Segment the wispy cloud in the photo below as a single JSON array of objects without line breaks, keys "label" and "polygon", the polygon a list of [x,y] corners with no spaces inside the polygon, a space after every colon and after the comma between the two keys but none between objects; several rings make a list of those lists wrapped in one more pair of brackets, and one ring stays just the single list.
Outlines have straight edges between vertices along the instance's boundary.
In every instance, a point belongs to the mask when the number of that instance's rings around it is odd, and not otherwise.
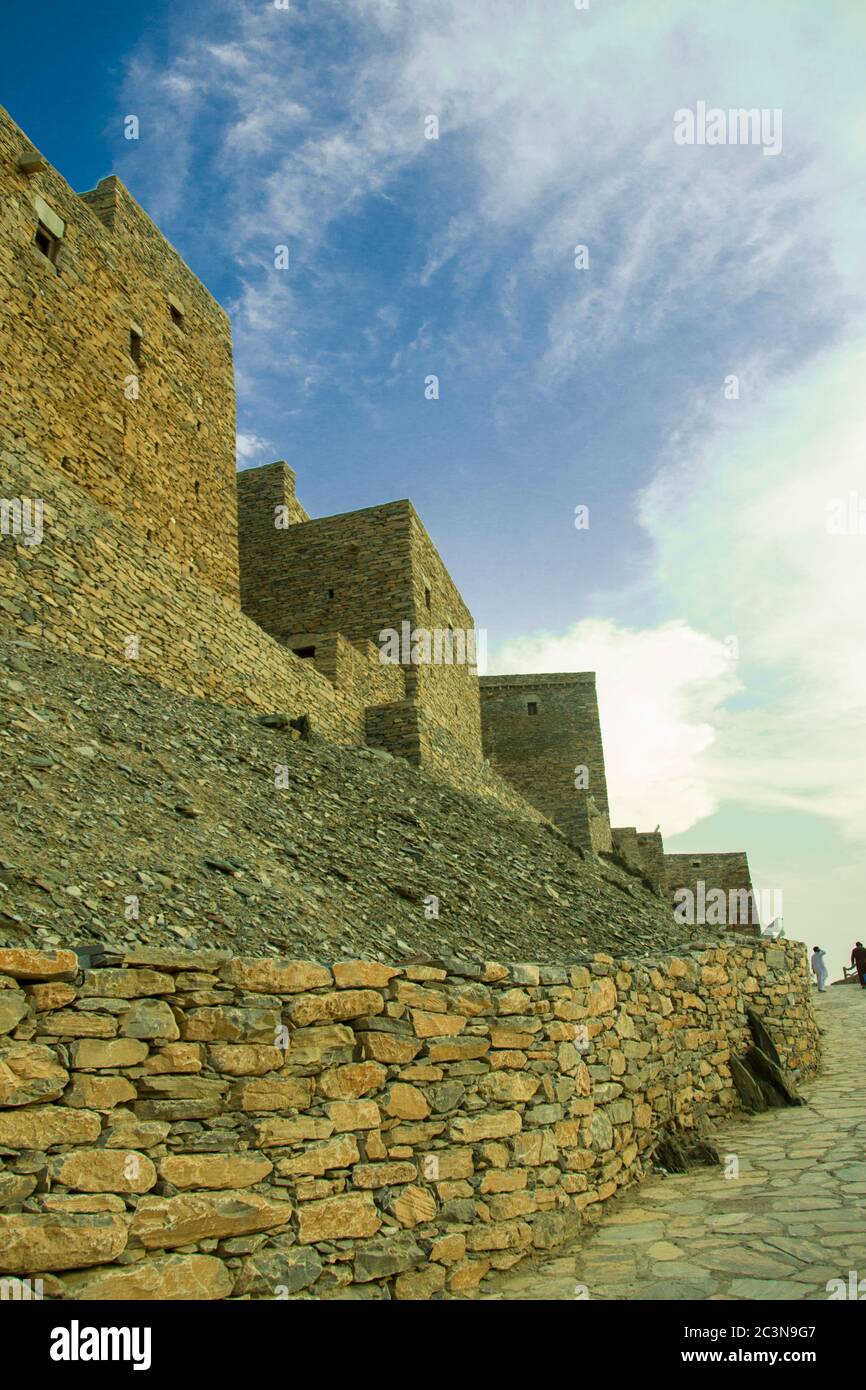
[{"label": "wispy cloud", "polygon": [[238,432],[236,436],[236,447],[238,468],[243,468],[271,460],[265,456],[270,452],[272,447],[269,441],[254,434]]},{"label": "wispy cloud", "polygon": [[[856,69],[846,48],[846,24],[812,26],[809,5],[787,6],[784,33],[775,14],[737,3],[716,17],[702,4],[662,4],[640,15],[634,6],[573,11],[566,5],[527,5],[521,0],[405,0],[404,4],[326,2],[285,11],[244,0],[217,7],[225,36],[212,42],[191,31],[166,64],[139,54],[130,67],[127,89],[134,106],[147,108],[149,139],[173,149],[173,176],[157,161],[157,207],[224,189],[224,224],[213,233],[247,262],[236,314],[242,335],[246,308],[273,278],[260,253],[273,240],[291,239],[298,266],[315,265],[320,284],[341,271],[321,255],[332,233],[410,172],[419,182],[402,190],[401,209],[413,220],[416,249],[392,291],[447,281],[442,287],[490,280],[489,303],[507,311],[511,330],[545,325],[543,349],[535,354],[537,385],[566,379],[594,355],[636,338],[648,344],[705,316],[727,333],[733,306],[764,296],[762,311],[794,333],[831,330],[828,320],[851,316],[851,294],[863,303],[862,198],[847,178]],[[739,105],[748,100],[785,108],[785,157],[769,161],[755,148],[678,148],[672,138],[674,109],[698,96]],[[835,65],[837,106],[818,110],[803,79],[803,47],[789,41],[794,18],[809,30],[814,59]],[[301,356],[316,359],[323,315],[302,295],[291,324],[303,337]],[[473,342],[490,330],[484,315],[462,313],[458,298],[438,331]],[[241,360],[245,378],[266,371],[273,336],[257,324],[260,361]],[[590,270],[575,271],[571,252],[578,241],[590,247]],[[191,149],[211,163],[206,179],[190,179]],[[441,121],[439,141],[424,140],[424,118],[432,112]]]}]

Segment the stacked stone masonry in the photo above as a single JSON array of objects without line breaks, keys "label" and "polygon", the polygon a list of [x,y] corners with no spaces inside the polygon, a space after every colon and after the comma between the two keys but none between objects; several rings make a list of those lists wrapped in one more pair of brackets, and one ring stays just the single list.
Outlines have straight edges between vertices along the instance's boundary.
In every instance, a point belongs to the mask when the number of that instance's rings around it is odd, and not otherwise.
[{"label": "stacked stone masonry", "polygon": [[573,843],[597,852],[612,849],[605,767],[594,673],[582,673],[480,677],[480,689],[484,752],[493,767],[520,789],[521,793],[569,836]]},{"label": "stacked stone masonry", "polygon": [[0,951],[0,1274],[43,1282],[44,1296],[62,1299],[391,1298],[471,1297],[488,1270],[508,1268],[529,1251],[555,1246],[648,1168],[658,1135],[672,1126],[687,1130],[737,1107],[729,1059],[748,1044],[747,1006],[763,1017],[792,1079],[807,1079],[817,1067],[818,1046],[803,946],[738,941],[635,962],[600,954],[560,966],[350,961],[332,963],[231,957],[228,952],[135,951],[113,966],[81,972],[73,952]]},{"label": "stacked stone masonry", "polygon": [[635,827],[614,827],[611,831],[613,852],[627,865],[642,876],[655,892],[664,897],[668,896],[667,871],[662,837],[660,831],[638,832]]},{"label": "stacked stone masonry", "polygon": [[[396,724],[431,722],[447,734],[447,742],[459,745],[459,760],[482,763],[477,665],[466,635],[475,633],[473,619],[410,502],[400,501],[331,517],[308,519],[294,499],[294,476],[284,463],[242,471],[238,476],[241,593],[244,611],[276,639],[313,660],[318,668],[328,633],[339,633],[361,649],[375,668],[401,672],[401,695],[371,703],[409,705],[397,713]],[[439,740],[416,727],[407,742],[401,733],[391,750],[406,756],[405,747],[412,748],[412,759],[450,771],[449,759],[439,754]],[[382,636],[389,632],[399,639],[399,651],[389,653]],[[381,729],[393,723],[386,713],[370,721]],[[275,508],[283,509],[278,519],[289,524],[275,525]]]},{"label": "stacked stone masonry", "polygon": [[[238,602],[237,519],[234,481],[235,402],[229,318],[117,179],[105,179],[94,192],[78,195],[49,164],[30,176],[19,168],[19,159],[32,148],[25,135],[0,107],[0,421],[5,448],[36,451],[80,487],[221,594]],[[47,235],[50,254],[44,254],[35,238]]]}]

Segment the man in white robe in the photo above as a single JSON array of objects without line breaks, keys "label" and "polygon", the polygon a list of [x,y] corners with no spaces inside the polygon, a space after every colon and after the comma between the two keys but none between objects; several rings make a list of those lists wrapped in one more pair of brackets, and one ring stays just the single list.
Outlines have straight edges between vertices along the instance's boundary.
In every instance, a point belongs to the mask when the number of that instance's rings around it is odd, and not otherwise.
[{"label": "man in white robe", "polygon": [[826,983],[828,975],[827,969],[825,963],[825,958],[826,952],[817,946],[814,946],[811,961],[811,968],[816,978],[819,992],[826,992]]}]

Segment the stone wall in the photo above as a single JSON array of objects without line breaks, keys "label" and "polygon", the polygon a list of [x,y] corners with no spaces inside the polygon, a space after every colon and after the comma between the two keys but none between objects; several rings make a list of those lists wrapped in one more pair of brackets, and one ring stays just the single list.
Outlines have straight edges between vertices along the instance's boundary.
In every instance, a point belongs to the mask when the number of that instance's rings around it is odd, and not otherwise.
[{"label": "stone wall", "polygon": [[273,610],[273,597],[279,593],[284,580],[279,539],[274,540],[274,532],[286,529],[283,520],[290,526],[311,519],[296,497],[296,474],[284,460],[269,465],[240,471],[236,475],[241,605],[246,613],[256,621]]},{"label": "stone wall", "polygon": [[[406,670],[407,693],[415,698],[428,717],[443,731],[447,731],[448,741],[462,760],[480,764],[482,757],[481,721],[477,664],[462,658],[473,655],[467,648],[467,635],[475,632],[474,620],[417,514],[410,505],[411,588],[406,616],[417,628],[431,632],[432,656],[437,656],[435,634],[452,631],[457,635],[452,645],[453,661],[420,662]],[[445,649],[446,639],[439,639]],[[438,654],[448,656],[447,649]]]},{"label": "stone wall", "polygon": [[664,896],[667,891],[665,856],[662,833],[658,830],[648,832],[638,832],[637,837],[639,854],[644,875],[650,880],[660,895]]},{"label": "stone wall", "polygon": [[763,1017],[793,1078],[814,1072],[818,1047],[803,946],[739,942],[638,962],[599,955],[561,966],[350,961],[333,964],[229,957],[229,952],[137,951],[77,976],[72,952],[0,951],[0,1274],[43,1279],[45,1295],[68,1299],[342,1297],[416,1299],[471,1293],[488,1270],[509,1267],[530,1250],[555,1246],[617,1190],[642,1176],[659,1135],[672,1126],[686,1130],[737,1106],[728,1060],[748,1043],[747,1005]]},{"label": "stone wall", "polygon": [[[476,665],[463,660],[467,633],[474,630],[474,621],[410,502],[403,500],[330,517],[307,519],[295,500],[293,474],[284,463],[240,472],[238,480],[242,602],[246,613],[275,638],[297,651],[319,645],[324,634],[339,633],[353,644],[372,644],[373,659],[379,662],[381,632],[389,630],[402,636],[404,623],[410,635],[417,631],[445,634],[450,627],[457,635],[452,650],[457,660],[436,660],[435,637],[427,660],[423,648],[416,648],[417,662],[407,637],[402,695],[447,732],[449,739],[459,745],[461,758],[482,762],[480,715]],[[274,506],[284,506],[291,523],[282,529],[274,526]],[[382,692],[373,703],[392,704],[396,697]]]},{"label": "stone wall", "polygon": [[[564,830],[574,844],[597,851],[612,849],[604,759],[594,673],[484,676],[479,679],[484,752],[495,769],[515,785],[522,795]],[[587,768],[588,782],[584,788],[575,785],[578,768]]]},{"label": "stone wall", "polygon": [[642,862],[637,839],[637,832],[635,827],[612,827],[611,833],[613,850],[624,863],[637,872],[642,871]]},{"label": "stone wall", "polygon": [[[0,111],[0,449],[38,452],[159,550],[164,550],[237,604],[238,578],[235,476],[235,405],[230,326],[225,313],[116,178],[104,179],[96,190],[79,196],[49,164],[29,176],[18,167],[19,158],[32,147],[24,133]],[[46,255],[36,242],[40,224],[55,239]]]},{"label": "stone wall", "polygon": [[667,875],[662,837],[660,831],[638,832],[635,827],[613,827],[611,831],[614,852],[632,869],[641,875],[662,896],[667,896]]},{"label": "stone wall", "polygon": [[1,453],[2,494],[43,500],[43,541],[31,546],[11,534],[0,537],[0,610],[23,634],[44,639],[67,650],[123,665],[127,660],[127,638],[137,639],[136,669],[172,689],[233,704],[284,712],[294,717],[307,713],[313,728],[341,743],[363,743],[363,715],[354,699],[342,699],[326,678],[267,636],[230,601],[218,595],[163,550],[149,543],[137,528],[124,528],[115,516],[41,459]]},{"label": "stone wall", "polygon": [[[294,634],[337,631],[350,641],[366,639],[378,644],[379,630],[395,625],[406,615],[411,584],[410,521],[409,502],[397,502],[294,524],[285,529],[274,528],[270,498],[263,500],[261,474],[270,475],[270,469],[248,469],[238,475],[241,539],[244,573],[245,611],[268,633],[291,645]],[[270,521],[262,526],[262,509]]]}]

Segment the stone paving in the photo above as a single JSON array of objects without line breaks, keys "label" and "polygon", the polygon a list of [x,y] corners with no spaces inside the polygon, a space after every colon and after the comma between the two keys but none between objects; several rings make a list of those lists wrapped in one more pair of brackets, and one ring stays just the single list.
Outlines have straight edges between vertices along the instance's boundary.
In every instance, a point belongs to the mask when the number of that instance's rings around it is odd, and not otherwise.
[{"label": "stone paving", "polygon": [[857,1270],[866,1294],[866,992],[850,983],[813,995],[822,1038],[823,1062],[819,1078],[802,1088],[809,1105],[731,1119],[718,1127],[712,1137],[723,1160],[736,1156],[740,1174],[725,1178],[724,1168],[696,1168],[684,1175],[654,1175],[608,1204],[600,1224],[551,1256],[539,1258],[485,1281],[479,1297],[498,1300],[573,1300],[578,1297],[600,1300],[827,1300],[827,1281],[838,1278],[849,1284],[849,1271]]}]

